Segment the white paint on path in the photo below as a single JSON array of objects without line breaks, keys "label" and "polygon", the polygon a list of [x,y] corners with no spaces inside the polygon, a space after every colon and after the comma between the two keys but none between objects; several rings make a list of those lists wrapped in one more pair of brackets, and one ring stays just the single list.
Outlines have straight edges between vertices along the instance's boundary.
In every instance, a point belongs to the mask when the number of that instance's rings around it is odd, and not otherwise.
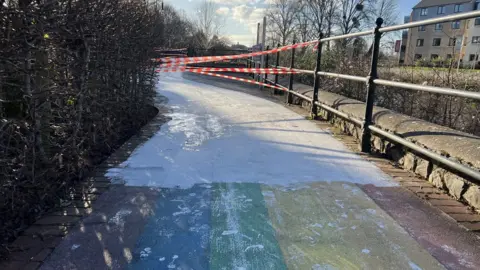
[{"label": "white paint on path", "polygon": [[158,92],[169,99],[171,121],[161,127],[158,133],[143,145],[136,149],[128,160],[116,168],[110,169],[107,175],[124,181],[126,185],[137,186],[172,187],[188,188],[197,183],[228,182],[250,182],[274,185],[287,185],[301,182],[305,183],[323,181],[334,182],[338,181],[383,186],[395,185],[393,181],[372,164],[351,152],[341,143],[310,121],[285,107],[270,101],[241,92],[229,90],[186,80],[179,74],[168,74],[162,77],[158,85]]}]

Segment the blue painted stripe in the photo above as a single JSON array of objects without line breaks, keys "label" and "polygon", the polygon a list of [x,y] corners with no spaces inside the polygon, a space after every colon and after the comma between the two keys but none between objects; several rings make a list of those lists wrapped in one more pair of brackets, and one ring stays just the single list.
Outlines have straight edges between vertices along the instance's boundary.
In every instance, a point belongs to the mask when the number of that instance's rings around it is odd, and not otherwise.
[{"label": "blue painted stripe", "polygon": [[211,194],[209,185],[196,185],[188,189],[162,189],[162,195],[158,200],[156,204],[155,214],[146,225],[142,234],[138,240],[133,259],[128,269],[142,270],[151,269],[209,269],[209,247],[211,206],[210,208]]}]

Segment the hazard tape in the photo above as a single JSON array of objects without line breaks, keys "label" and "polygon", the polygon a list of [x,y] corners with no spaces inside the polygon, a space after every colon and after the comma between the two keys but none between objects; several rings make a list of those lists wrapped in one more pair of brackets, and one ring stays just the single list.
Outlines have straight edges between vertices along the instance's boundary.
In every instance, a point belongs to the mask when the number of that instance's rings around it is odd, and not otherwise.
[{"label": "hazard tape", "polygon": [[237,77],[220,74],[207,72],[191,70],[187,70],[190,72],[200,74],[217,77],[229,79],[244,82],[258,85],[265,86],[271,88],[278,89],[284,91],[288,91],[288,89],[282,86],[278,86],[261,82],[258,82],[254,80],[239,78]]},{"label": "hazard tape", "polygon": [[158,69],[155,71],[160,73],[169,72],[183,72],[187,71],[196,72],[232,72],[245,73],[268,74],[298,74],[299,72],[295,70],[291,70],[287,68],[230,68],[211,68],[185,67],[180,67],[165,69]]},{"label": "hazard tape", "polygon": [[249,53],[236,55],[214,56],[195,57],[191,57],[177,58],[168,57],[153,59],[151,60],[158,62],[165,63],[160,65],[160,67],[169,67],[187,64],[192,63],[198,63],[213,62],[223,60],[228,60],[239,59],[258,56],[266,55],[289,50],[306,47],[310,45],[319,42],[317,41],[310,41],[308,42],[299,43],[276,48],[271,50],[256,52]]}]

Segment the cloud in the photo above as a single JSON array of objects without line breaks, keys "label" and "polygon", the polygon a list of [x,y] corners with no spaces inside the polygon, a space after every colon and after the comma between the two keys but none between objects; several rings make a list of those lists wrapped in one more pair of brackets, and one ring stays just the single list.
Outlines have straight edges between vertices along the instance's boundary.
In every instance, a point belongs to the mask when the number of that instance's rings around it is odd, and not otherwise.
[{"label": "cloud", "polygon": [[266,9],[264,8],[257,8],[245,5],[240,5],[232,8],[232,18],[235,20],[247,25],[248,27],[252,33],[256,33],[257,25],[257,23],[262,22]]},{"label": "cloud", "polygon": [[254,8],[246,5],[240,5],[232,8],[232,13],[233,13],[232,17],[233,19],[241,22],[244,22],[248,19]]},{"label": "cloud", "polygon": [[216,12],[217,14],[226,16],[227,15],[229,14],[230,10],[228,7],[221,7],[217,9]]}]

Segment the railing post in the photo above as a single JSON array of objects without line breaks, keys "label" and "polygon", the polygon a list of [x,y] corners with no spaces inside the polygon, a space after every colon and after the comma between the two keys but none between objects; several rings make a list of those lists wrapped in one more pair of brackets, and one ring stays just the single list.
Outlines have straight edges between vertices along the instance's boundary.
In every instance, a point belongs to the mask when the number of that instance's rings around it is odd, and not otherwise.
[{"label": "railing post", "polygon": [[[280,61],[280,52],[279,50],[276,54],[276,58],[275,67],[278,69]],[[277,86],[278,84],[279,74],[277,74],[279,73],[275,74],[275,78],[274,85]],[[274,94],[279,94],[279,90],[275,89],[274,92]],[[277,48],[280,48],[280,43],[278,43],[277,46]]]},{"label": "railing post", "polygon": [[250,68],[252,67],[252,63],[250,58],[246,59],[248,60],[249,69]]},{"label": "railing post", "polygon": [[[269,67],[269,56],[268,53],[265,57],[265,63],[264,68],[268,69]],[[268,74],[266,73],[265,72],[264,79],[264,83],[267,83]],[[268,45],[266,48],[267,52],[270,48]]]},{"label": "railing post", "polygon": [[318,41],[317,49],[317,53],[316,66],[314,72],[314,80],[313,97],[311,107],[311,116],[314,120],[316,118],[318,113],[318,109],[316,103],[317,101],[318,103],[318,95],[319,89],[320,77],[317,73],[321,70],[321,58],[323,43],[322,45],[321,38],[322,40],[324,34],[320,33]]},{"label": "railing post", "polygon": [[[255,68],[256,66],[254,65],[256,65],[254,61],[254,57],[251,57],[250,64],[250,68]],[[254,78],[255,76],[256,75],[252,72],[251,74],[250,72],[251,77]]]},{"label": "railing post", "polygon": [[374,80],[378,78],[377,65],[378,67],[378,59],[380,47],[380,40],[382,35],[379,31],[383,22],[383,18],[377,18],[376,22],[376,26],[374,30],[374,39],[372,55],[370,72],[367,78],[367,85],[366,106],[365,115],[363,124],[362,128],[361,151],[367,153],[371,152],[371,131],[368,127],[373,124],[373,111],[375,96],[375,85]]},{"label": "railing post", "polygon": [[[289,80],[289,84],[287,96],[287,104],[292,104],[293,100],[293,94],[290,92],[293,91],[293,73],[291,73],[290,76]],[[292,49],[291,58],[290,69],[292,69],[294,68],[295,54],[295,48]],[[296,42],[296,37],[294,36],[293,40],[293,44],[297,43]]]}]

